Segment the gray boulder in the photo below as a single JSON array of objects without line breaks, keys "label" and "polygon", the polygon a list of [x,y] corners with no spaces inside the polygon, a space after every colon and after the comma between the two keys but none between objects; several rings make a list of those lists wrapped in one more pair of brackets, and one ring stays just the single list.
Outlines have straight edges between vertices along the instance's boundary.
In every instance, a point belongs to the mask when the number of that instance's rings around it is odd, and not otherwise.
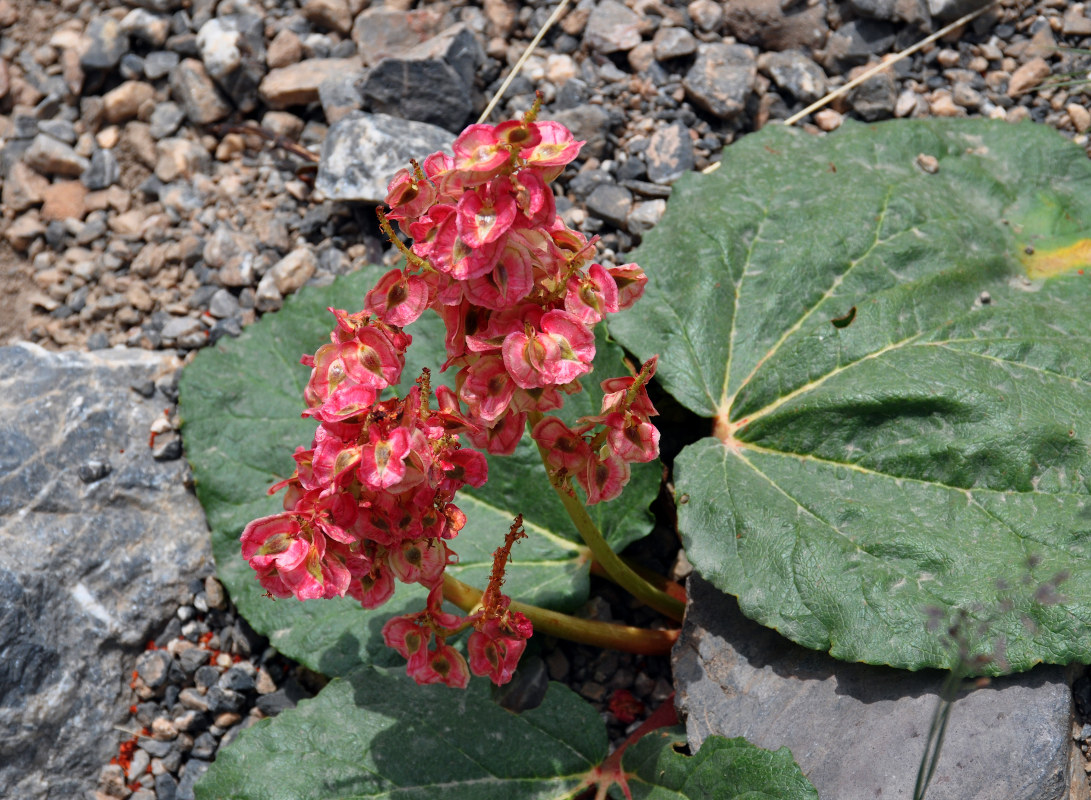
[{"label": "gray boulder", "polygon": [[382,114],[369,114],[353,112],[330,127],[323,143],[316,182],[316,187],[330,199],[379,203],[386,197],[389,181],[399,169],[409,167],[410,158],[419,162],[432,153],[441,150],[451,153],[454,135],[443,128],[425,123],[409,121]]},{"label": "gray boulder", "polygon": [[[694,574],[687,583],[690,601],[682,634],[673,654],[678,708],[685,721],[691,749],[695,751],[708,735],[741,736],[771,751],[786,745],[823,800],[871,800],[876,797],[910,799],[945,672],[930,670],[915,673],[856,663],[845,663],[797,645],[741,615],[736,601]],[[943,749],[928,794],[929,800],[1058,800],[1069,797],[1069,764],[1072,697],[1062,666],[1040,666],[1027,673],[993,680],[988,686],[962,696],[953,707]],[[1083,773],[1081,755],[1073,764]]]},{"label": "gray boulder", "polygon": [[117,730],[129,715],[128,672],[136,656],[176,610],[191,579],[213,571],[205,519],[196,498],[186,489],[188,470],[183,460],[156,462],[149,446],[149,427],[163,413],[164,397],[140,395],[130,387],[147,383],[174,366],[173,359],[142,350],[52,353],[30,343],[0,348],[0,794],[22,800],[64,800],[90,795],[101,769],[117,751]]}]

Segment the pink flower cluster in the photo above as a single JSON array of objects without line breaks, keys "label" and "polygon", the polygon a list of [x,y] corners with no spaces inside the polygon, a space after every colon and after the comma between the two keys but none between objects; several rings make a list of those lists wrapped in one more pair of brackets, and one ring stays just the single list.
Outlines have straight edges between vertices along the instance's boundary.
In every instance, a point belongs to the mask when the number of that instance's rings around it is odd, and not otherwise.
[{"label": "pink flower cluster", "polygon": [[[560,409],[564,395],[577,391],[595,356],[594,324],[639,299],[647,279],[637,265],[608,268],[590,262],[596,241],[564,226],[548,185],[577,154],[581,143],[556,122],[535,122],[536,109],[520,121],[468,127],[454,143],[454,157],[439,152],[395,176],[388,191],[389,215],[379,214],[385,230],[406,256],[406,267],[388,272],[366,297],[364,311],[354,314],[332,309],[337,321],[329,342],[301,361],[313,369],[305,391],[306,412],[320,423],[310,449],[297,449],[295,474],[271,489],[287,488],[283,512],[251,522],[241,534],[242,552],[271,596],[310,599],[351,595],[366,608],[378,607],[394,593],[395,580],[424,585],[429,591],[425,610],[392,619],[383,628],[384,641],[408,660],[408,672],[419,682],[465,686],[471,671],[501,684],[509,681],[533,627],[500,590],[512,543],[524,536],[519,517],[494,555],[493,575],[476,611],[465,618],[442,610],[444,571],[457,557],[447,544],[467,522],[453,498],[463,485],[481,487],[488,476],[484,454],[461,446],[460,436],[488,453],[511,454],[517,446],[529,415]],[[542,417],[532,431],[555,475],[580,483],[591,504],[616,497],[629,478],[629,463],[656,458],[659,434],[648,419],[656,413],[645,390],[656,364],[653,359],[635,377],[604,380],[601,414],[582,419],[574,430],[555,417]],[[411,337],[402,330],[430,307],[447,323],[445,368],[455,366],[457,392],[442,386],[432,392],[427,370],[404,397],[380,400],[384,390],[400,381]],[[469,663],[446,640],[469,627]],[[409,248],[396,238],[388,218],[415,240]]]},{"label": "pink flower cluster", "polygon": [[[559,122],[533,122],[533,113],[522,120],[493,125],[473,124],[454,141],[452,156],[436,152],[412,171],[402,170],[392,181],[387,199],[389,215],[413,241],[404,269],[391,270],[367,296],[365,308],[387,323],[404,326],[432,307],[446,322],[447,366],[457,366],[456,385],[468,418],[482,430],[467,434],[473,445],[495,454],[512,454],[522,435],[528,412],[548,412],[562,407],[564,394],[579,391],[578,379],[589,372],[596,352],[593,326],[609,314],[630,306],[641,296],[647,278],[636,264],[607,268],[591,262],[596,241],[568,228],[558,214],[549,184],[576,155],[581,145]],[[617,496],[627,480],[633,447],[613,450],[613,437],[605,450],[588,448],[577,469],[568,470],[594,503]],[[642,449],[639,460],[655,458],[655,447]],[[563,424],[555,419],[547,433]]]}]

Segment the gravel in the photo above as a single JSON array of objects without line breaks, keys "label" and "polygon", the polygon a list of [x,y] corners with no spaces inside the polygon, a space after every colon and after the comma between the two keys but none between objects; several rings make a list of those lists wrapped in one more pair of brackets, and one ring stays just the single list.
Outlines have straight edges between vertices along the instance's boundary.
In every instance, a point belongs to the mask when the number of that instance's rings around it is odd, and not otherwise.
[{"label": "gravel", "polygon": [[[384,6],[317,0],[224,0],[218,3],[144,0],[131,9],[96,0],[26,3],[0,0],[0,287],[10,311],[0,323],[0,344],[24,338],[54,349],[101,349],[119,346],[174,351],[183,359],[226,336],[232,337],[304,285],[326,285],[337,275],[392,256],[369,210],[381,194],[381,175],[352,172],[356,149],[336,146],[339,132],[375,129],[375,138],[390,136],[373,112],[413,121],[415,136],[438,147],[480,112],[552,9],[550,4],[388,2]],[[569,223],[600,236],[600,258],[608,264],[635,246],[661,217],[673,182],[687,171],[705,169],[739,136],[786,118],[895,50],[908,46],[975,4],[962,2],[898,3],[856,0],[796,4],[769,0],[723,4],[705,0],[580,0],[570,8],[512,81],[492,120],[519,115],[543,92],[545,117],[561,120],[588,144],[557,182],[558,206]],[[133,760],[147,753],[143,775],[127,776],[118,764],[104,770],[100,791],[115,797],[191,797],[193,778],[239,730],[320,688],[320,679],[286,663],[238,619],[215,581],[202,583],[135,667],[133,733]],[[818,136],[852,119],[976,116],[1048,124],[1086,147],[1091,124],[1085,84],[1050,86],[1051,76],[1088,75],[1091,58],[1067,48],[1091,47],[1091,4],[1053,0],[1004,0],[974,22],[880,74],[800,124]],[[603,711],[616,738],[629,727],[606,709],[624,691],[649,710],[670,692],[666,662],[561,645],[526,666],[531,686],[547,677],[568,681]],[[638,619],[641,613],[603,589],[590,613]],[[167,430],[156,442],[156,459],[182,455],[177,433]],[[310,153],[317,157],[327,142],[316,189]]]}]

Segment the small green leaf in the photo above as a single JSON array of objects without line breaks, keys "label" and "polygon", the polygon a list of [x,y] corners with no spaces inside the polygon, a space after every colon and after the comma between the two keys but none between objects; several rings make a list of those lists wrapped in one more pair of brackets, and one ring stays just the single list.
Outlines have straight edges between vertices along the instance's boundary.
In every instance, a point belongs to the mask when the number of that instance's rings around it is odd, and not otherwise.
[{"label": "small green leaf", "polygon": [[[638,308],[611,323],[611,332],[641,359],[660,352],[657,378],[685,407],[713,420],[709,437],[687,448],[674,463],[681,533],[692,564],[720,589],[738,596],[743,613],[798,642],[842,658],[911,668],[952,666],[956,656],[925,623],[931,614],[950,620],[960,607],[987,633],[982,649],[1004,642],[1004,657],[985,668],[992,673],[1091,658],[1091,279],[1081,273],[1091,255],[1084,232],[1091,230],[1091,165],[1082,149],[1043,126],[943,120],[848,126],[824,139],[776,126],[745,138],[725,151],[724,167],[710,176],[687,175],[678,182],[664,219],[633,257],[650,275],[647,296]],[[916,167],[921,154],[938,159],[934,175]],[[852,307],[851,325],[836,325]]]},{"label": "small green leaf", "polygon": [[[786,747],[774,752],[761,749],[741,738],[728,739],[720,736],[710,736],[703,741],[699,751],[690,757],[677,751],[686,741],[684,727],[655,730],[646,735],[624,753],[623,762],[633,800],[791,800],[818,800],[818,792],[804,776]],[[611,792],[617,799],[623,795],[615,788]]]},{"label": "small green leaf", "polygon": [[196,787],[198,800],[333,800],[337,798],[395,798],[402,800],[525,800],[568,797],[586,773],[607,755],[606,728],[593,708],[561,684],[551,683],[541,707],[515,715],[492,701],[488,681],[474,679],[465,692],[441,686],[418,686],[403,674],[367,666],[327,685],[317,697],[243,732],[236,741],[222,752]]},{"label": "small green leaf", "polygon": [[[310,446],[316,424],[301,418],[303,390],[310,372],[298,359],[327,341],[333,322],[327,306],[357,310],[382,270],[372,267],[339,279],[325,289],[305,289],[287,300],[284,309],[247,328],[237,340],[224,340],[200,353],[182,374],[180,408],[186,452],[194,471],[196,490],[208,516],[219,573],[247,621],[285,654],[323,673],[342,676],[361,663],[394,664],[401,658],[387,650],[380,635],[382,624],[393,615],[423,608],[424,594],[418,586],[399,586],[394,600],[372,613],[350,599],[300,601],[268,599],[240,554],[238,536],[249,521],[281,511],[280,497],[267,497],[268,486],[292,474],[294,448]],[[512,458],[489,458],[489,481],[482,489],[462,491],[457,499],[469,522],[452,544],[461,559],[451,574],[482,589],[487,581],[492,555],[517,513],[523,513],[528,537],[515,548],[504,588],[517,600],[567,611],[585,602],[588,591],[588,553],[551,488],[534,446],[526,438]],[[661,466],[657,463],[634,465],[632,482],[620,499],[591,508],[610,545],[618,549],[648,534],[652,526],[648,507],[658,491]],[[400,389],[403,393],[426,365],[432,369],[433,386],[454,378],[437,370],[445,359],[443,326],[437,315],[429,313],[408,328],[413,337]],[[598,381],[623,373],[621,350],[601,335],[595,365],[603,374],[584,379],[585,392],[568,398],[565,419],[598,412],[601,399]]]}]

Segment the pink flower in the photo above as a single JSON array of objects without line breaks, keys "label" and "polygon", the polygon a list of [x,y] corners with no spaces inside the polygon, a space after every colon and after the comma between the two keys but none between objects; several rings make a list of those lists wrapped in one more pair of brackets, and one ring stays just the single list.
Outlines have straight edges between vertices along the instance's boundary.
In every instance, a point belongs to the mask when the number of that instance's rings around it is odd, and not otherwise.
[{"label": "pink flower", "polygon": [[591,453],[590,448],[582,436],[573,431],[559,419],[555,417],[545,417],[533,429],[532,436],[542,447],[550,466],[557,470],[563,470],[570,475],[581,474],[584,470]]},{"label": "pink flower", "polygon": [[455,649],[444,643],[438,643],[435,647],[427,651],[427,658],[417,665],[411,661],[408,667],[408,672],[418,684],[425,685],[437,683],[443,683],[453,688],[465,688],[468,684],[470,674],[464,657]]},{"label": "pink flower", "polygon": [[415,275],[408,275],[397,269],[386,274],[379,282],[365,297],[365,309],[374,314],[388,324],[405,326],[418,319],[428,305],[428,288],[423,278]]},{"label": "pink flower", "polygon": [[619,309],[619,298],[617,286],[613,278],[605,268],[598,264],[594,264],[589,268],[587,277],[582,279],[575,273],[568,281],[565,299],[565,309],[582,323],[590,325],[598,322],[608,313],[616,313]]},{"label": "pink flower", "polygon": [[587,495],[588,506],[613,499],[619,495],[630,478],[630,465],[607,448],[607,452],[593,453],[583,473],[575,476]]},{"label": "pink flower", "polygon": [[457,203],[457,228],[462,241],[471,248],[478,248],[495,241],[507,231],[515,220],[518,210],[515,199],[510,192],[510,184],[506,187],[495,180],[486,186],[465,192]]}]

